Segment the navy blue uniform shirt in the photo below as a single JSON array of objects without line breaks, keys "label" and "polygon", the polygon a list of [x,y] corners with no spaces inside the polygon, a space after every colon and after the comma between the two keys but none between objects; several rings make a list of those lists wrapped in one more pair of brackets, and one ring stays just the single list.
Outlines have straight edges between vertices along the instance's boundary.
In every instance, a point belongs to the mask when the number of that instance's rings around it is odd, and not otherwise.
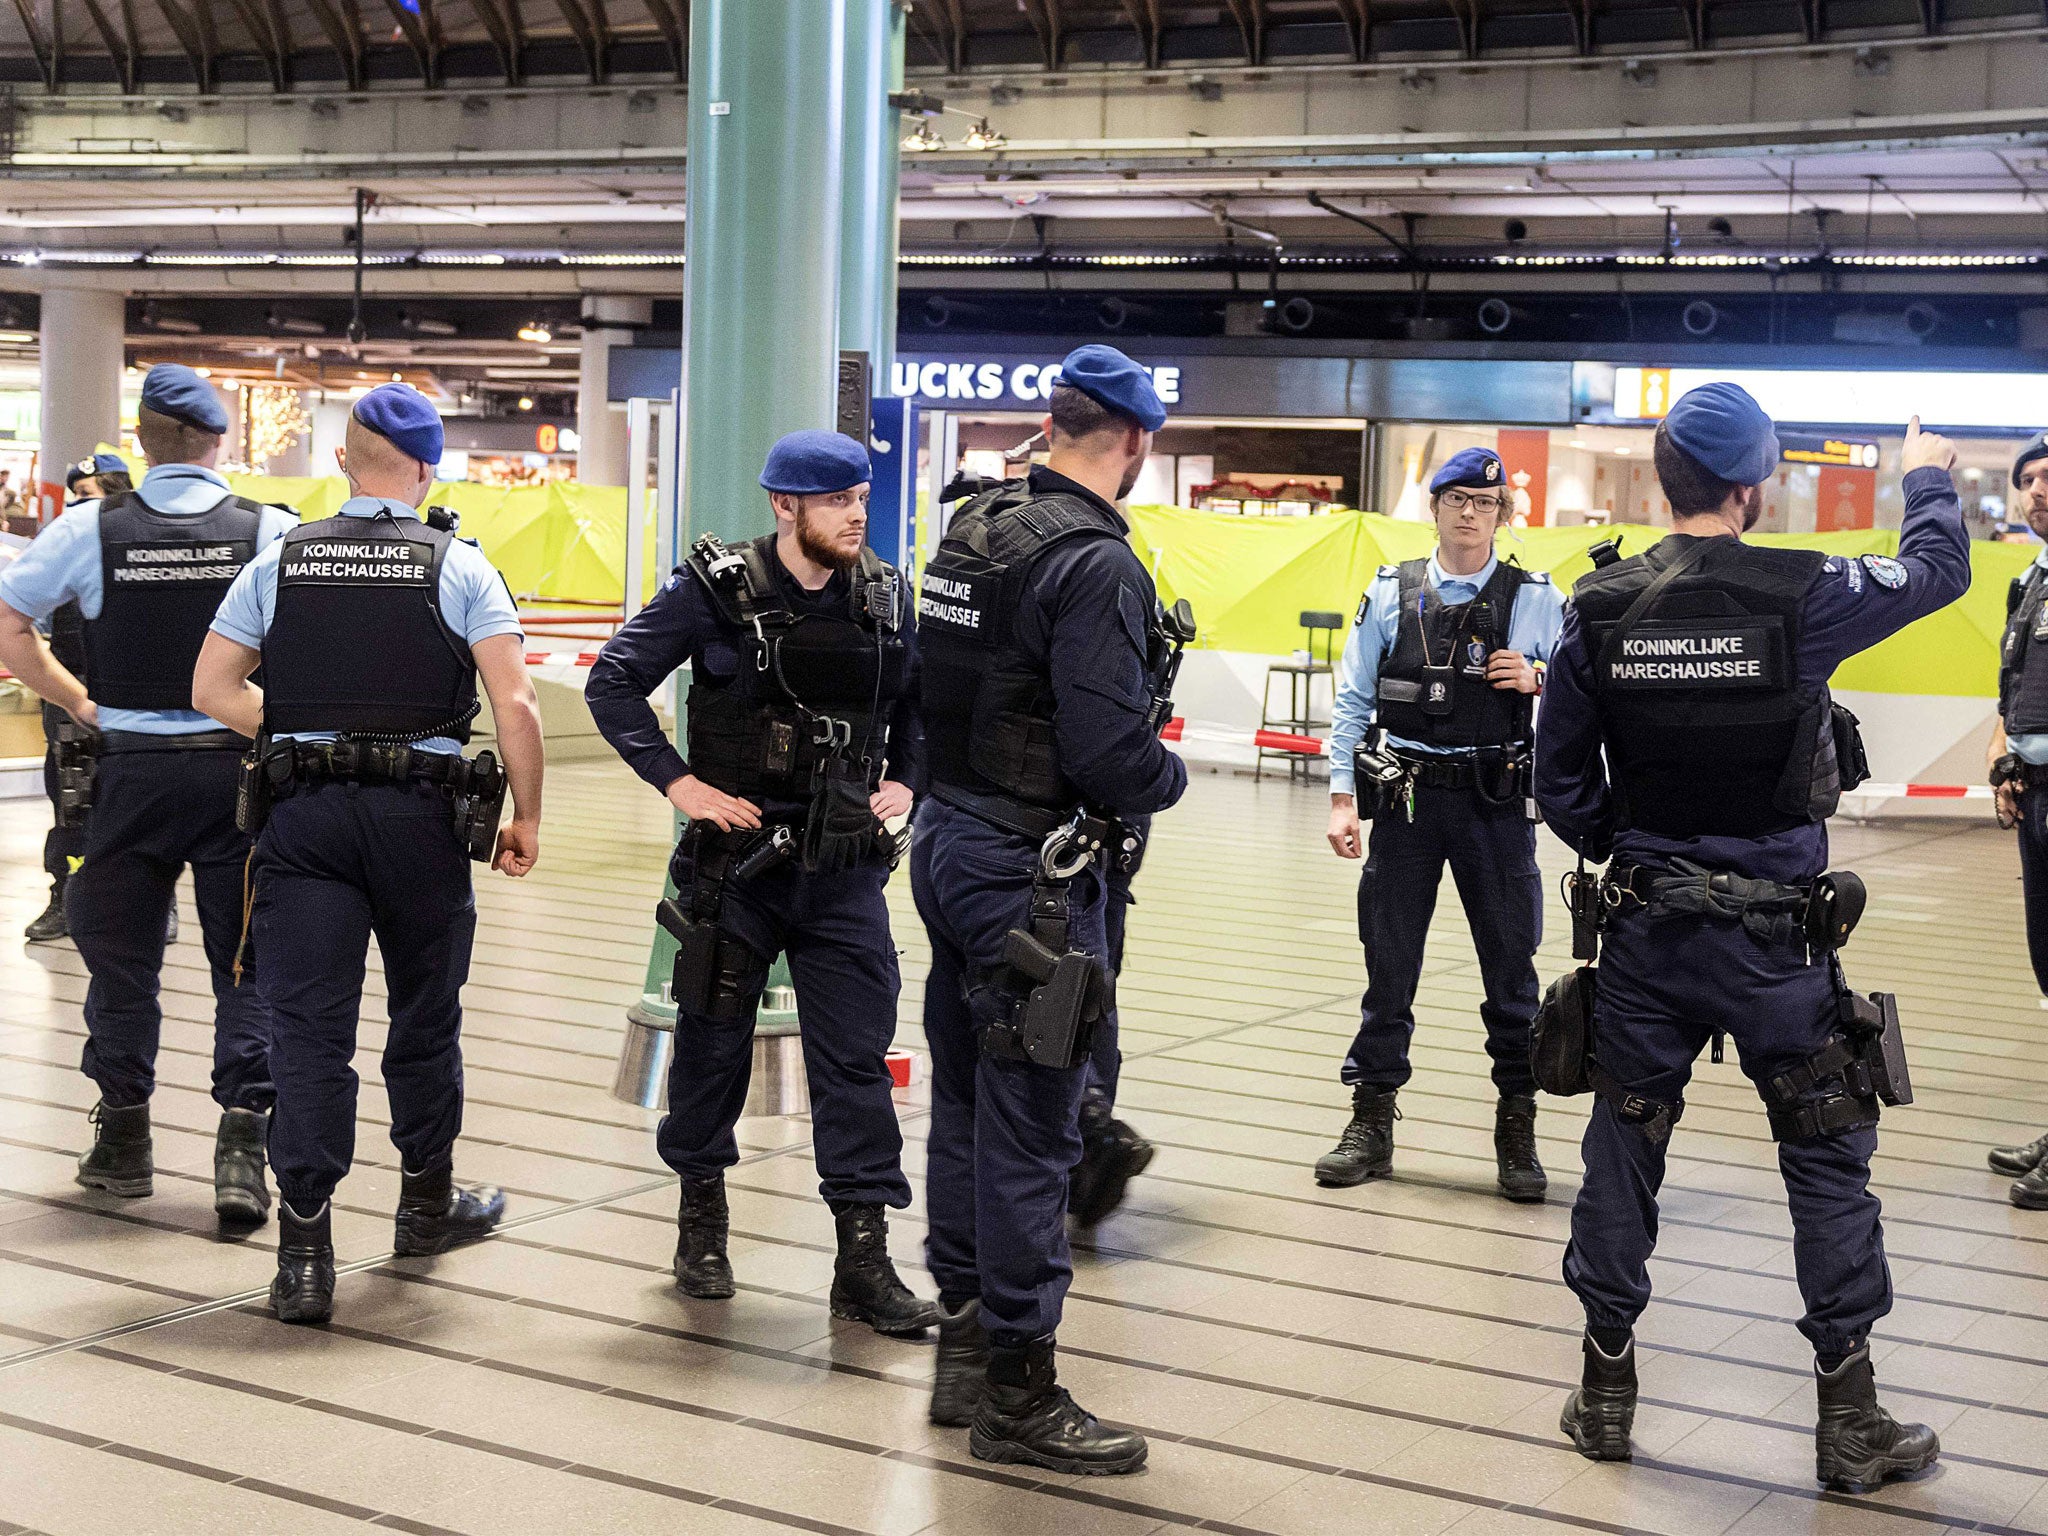
[{"label": "navy blue uniform shirt", "polygon": [[[648,699],[686,661],[698,677],[735,677],[744,659],[744,634],[721,616],[698,576],[680,567],[654,597],[602,647],[586,685],[586,698],[599,731],[635,772],[660,791],[692,770],[664,730]],[[922,734],[916,706],[918,665],[911,603],[905,601],[905,690],[891,714],[885,778],[922,790]],[[771,571],[793,613],[847,615],[850,586],[848,575],[836,571],[818,592],[806,591],[777,558],[770,560]],[[763,805],[778,812],[801,809],[796,803]]]},{"label": "navy blue uniform shirt", "polygon": [[[1824,823],[1814,823],[1754,839],[1715,837],[1674,839],[1618,828],[1601,752],[1600,726],[1587,641],[1575,608],[1569,608],[1548,675],[1537,724],[1534,793],[1545,820],[1565,842],[1598,862],[1611,842],[1614,856],[1624,862],[1661,865],[1679,857],[1753,878],[1798,884],[1825,872],[1828,846]],[[1928,466],[1904,477],[1905,507],[1897,558],[1835,556],[1823,565],[1804,597],[1800,642],[1795,657],[1797,687],[1808,690],[1828,680],[1840,663],[1959,598],[1970,585],[1969,541],[1951,476]]]},{"label": "navy blue uniform shirt", "polygon": [[[1059,763],[1091,809],[1118,816],[1162,811],[1180,800],[1188,781],[1184,762],[1145,724],[1151,701],[1145,666],[1148,633],[1158,598],[1151,578],[1127,541],[1075,538],[1055,546],[1038,561],[1020,599],[1016,639],[1027,658],[1050,668]],[[1044,466],[1034,466],[1028,478],[1033,493],[1075,495],[1107,511],[1127,528],[1117,509],[1083,485]]]}]

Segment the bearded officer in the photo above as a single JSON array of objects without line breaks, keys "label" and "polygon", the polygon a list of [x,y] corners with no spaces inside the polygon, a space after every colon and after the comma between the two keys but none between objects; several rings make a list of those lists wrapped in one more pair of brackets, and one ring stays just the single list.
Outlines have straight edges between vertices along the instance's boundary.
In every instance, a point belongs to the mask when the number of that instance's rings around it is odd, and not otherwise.
[{"label": "bearded officer", "polygon": [[1951,476],[1953,446],[1911,426],[1903,450],[1905,512],[1897,559],[1746,545],[1781,453],[1771,421],[1741,388],[1714,382],[1684,395],[1656,433],[1654,466],[1673,513],[1673,533],[1643,554],[1600,567],[1579,582],[1550,673],[1537,749],[1536,796],[1548,824],[1590,859],[1612,856],[1603,891],[1606,947],[1590,1026],[1595,1101],[1583,1143],[1585,1170],[1563,1272],[1587,1312],[1584,1383],[1566,1404],[1561,1427],[1589,1459],[1627,1459],[1636,1392],[1632,1326],[1646,1304],[1666,1150],[1694,1059],[1711,1036],[1729,1035],[1766,1106],[1790,1205],[1796,1277],[1807,1308],[1799,1327],[1816,1352],[1818,1479],[1852,1493],[1931,1466],[1940,1448],[1932,1429],[1897,1423],[1878,1405],[1867,1337],[1893,1299],[1876,1198],[1867,1188],[1881,1096],[1911,1097],[1893,1053],[1854,1008],[1834,955],[1844,877],[1827,876],[1826,819],[1863,771],[1853,717],[1831,706],[1827,680],[1841,662],[1960,597],[1969,584],[1968,542]]},{"label": "bearded officer", "polygon": [[1147,372],[1114,348],[1086,345],[1067,357],[1050,399],[1049,462],[962,505],[921,582],[922,710],[931,787],[920,813],[912,856],[912,890],[934,948],[924,1018],[932,1059],[928,1260],[944,1309],[931,1415],[936,1424],[968,1424],[975,1457],[1083,1473],[1135,1472],[1147,1456],[1143,1436],[1101,1424],[1056,1383],[1055,1336],[1071,1271],[1063,1221],[1070,1174],[1082,1150],[1078,1119],[1094,1032],[1113,1028],[1101,850],[1117,843],[1111,818],[1144,816],[1175,804],[1187,785],[1184,765],[1159,741],[1154,692],[1165,652],[1155,588],[1114,505],[1129,493],[1166,415]]},{"label": "bearded officer", "polygon": [[[2048,1008],[2048,792],[2048,660],[2048,550],[2043,550],[2010,589],[1999,677],[1999,717],[1993,729],[1987,755],[2000,823],[2017,830],[2029,952],[2038,987]],[[1988,1166],[2015,1179],[2010,1191],[2011,1203],[2025,1209],[2048,1209],[2048,1132],[2027,1144],[1992,1149]],[[2011,471],[2015,505],[2037,537],[2048,540],[2048,434],[2041,434],[2024,445]]]},{"label": "bearded officer", "polygon": [[[1484,992],[1480,1011],[1497,1099],[1494,1137],[1499,1191],[1511,1201],[1541,1202],[1548,1185],[1537,1151],[1528,1032],[1539,998],[1533,957],[1541,939],[1542,888],[1527,797],[1534,700],[1561,626],[1563,602],[1548,578],[1497,557],[1493,543],[1512,512],[1501,461],[1493,451],[1475,446],[1456,453],[1431,480],[1431,509],[1440,535],[1435,555],[1382,568],[1364,597],[1337,674],[1331,743],[1330,847],[1343,859],[1367,854],[1358,894],[1359,930],[1369,972],[1360,1026],[1339,1076],[1353,1091],[1353,1114],[1335,1148],[1314,1165],[1319,1184],[1347,1187],[1391,1173],[1397,1092],[1410,1079],[1410,1040],[1428,930],[1445,864],[1449,865],[1477,950]],[[1390,777],[1358,784],[1354,753],[1371,736],[1370,758],[1391,767]],[[1362,820],[1372,819],[1369,850],[1362,848]]]},{"label": "bearded officer", "polygon": [[[222,601],[191,685],[195,702],[251,735],[263,732],[261,786],[273,802],[255,850],[253,928],[262,964],[257,977],[275,1018],[277,1103],[270,1145],[281,1197],[278,1269],[269,1300],[280,1321],[313,1324],[331,1316],[335,1283],[330,1197],[353,1161],[358,1080],[352,1067],[368,944],[374,934],[384,966],[390,1019],[381,1065],[401,1172],[393,1245],[398,1256],[428,1256],[489,1234],[504,1210],[500,1191],[456,1187],[451,1169],[463,1111],[459,1005],[477,920],[469,864],[479,858],[518,878],[537,860],[544,745],[518,617],[506,583],[477,547],[419,518],[443,449],[443,427],[431,404],[407,384],[384,384],[352,408],[341,463],[352,493],[333,518],[305,525],[249,565]],[[492,706],[497,751],[464,758],[480,675]],[[508,781],[512,821],[495,830]],[[248,681],[261,662],[263,686]]]},{"label": "bearded officer", "polygon": [[[665,588],[600,651],[585,692],[600,731],[628,763],[690,821],[674,857],[677,1031],[658,1152],[681,1177],[676,1287],[699,1300],[733,1296],[724,1172],[739,1159],[734,1127],[746,1103],[756,1013],[773,959],[787,952],[799,1015],[821,1191],[838,1226],[831,1312],[893,1335],[922,1334],[937,1312],[903,1284],[887,1252],[885,1210],[910,1204],[886,1053],[894,1034],[900,978],[884,892],[898,849],[881,824],[909,813],[918,767],[914,637],[901,576],[865,546],[871,465],[864,445],[838,432],[797,431],[774,444],[761,474],[776,530],[736,549],[702,538]],[[647,698],[687,662],[687,761],[663,732]]]},{"label": "bearded officer", "polygon": [[[138,489],[69,508],[0,574],[0,659],[37,694],[97,733],[97,771],[82,861],[64,896],[69,930],[90,973],[83,1068],[99,1089],[94,1146],[80,1159],[77,1182],[123,1196],[146,1196],[154,1189],[150,1108],[161,1025],[159,981],[177,874],[189,863],[215,999],[212,1095],[222,1110],[215,1151],[215,1206],[223,1223],[254,1225],[267,1216],[264,1151],[273,1092],[268,1059],[270,1023],[255,986],[237,972],[248,839],[235,825],[236,772],[247,736],[192,707],[190,677],[214,610],[245,563],[296,523],[291,514],[238,497],[214,469],[228,421],[217,392],[188,367],[166,364],[150,369],[142,386],[137,431],[151,466]],[[77,605],[90,688],[55,658],[36,628],[65,604]]]}]

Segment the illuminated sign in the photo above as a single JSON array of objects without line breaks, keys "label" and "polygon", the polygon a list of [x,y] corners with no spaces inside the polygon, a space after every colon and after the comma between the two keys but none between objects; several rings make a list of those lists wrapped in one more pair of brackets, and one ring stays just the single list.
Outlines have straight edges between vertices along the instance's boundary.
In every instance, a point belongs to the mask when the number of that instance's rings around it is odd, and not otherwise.
[{"label": "illuminated sign", "polygon": [[1612,417],[1617,422],[1661,420],[1675,401],[1702,384],[1719,380],[1743,387],[1776,422],[1902,426],[1917,413],[1931,429],[2034,431],[2048,418],[2048,373],[1946,371],[1762,369],[1686,367],[1657,368],[1619,367],[1613,369]]},{"label": "illuminated sign", "polygon": [[1785,462],[1873,470],[1878,467],[1880,456],[1878,445],[1872,442],[1846,440],[1836,438],[1780,433],[1782,457]]},{"label": "illuminated sign", "polygon": [[[1048,400],[1061,375],[1059,362],[1018,362],[987,360],[929,360],[903,359],[893,363],[890,392],[900,397],[914,397],[927,402],[969,402],[1013,407],[1034,405]],[[1181,403],[1182,368],[1176,364],[1148,368],[1161,402],[1170,407]]]},{"label": "illuminated sign", "polygon": [[559,432],[556,424],[544,423],[537,427],[535,433],[536,446],[539,452],[550,454],[556,452],[559,446]]}]

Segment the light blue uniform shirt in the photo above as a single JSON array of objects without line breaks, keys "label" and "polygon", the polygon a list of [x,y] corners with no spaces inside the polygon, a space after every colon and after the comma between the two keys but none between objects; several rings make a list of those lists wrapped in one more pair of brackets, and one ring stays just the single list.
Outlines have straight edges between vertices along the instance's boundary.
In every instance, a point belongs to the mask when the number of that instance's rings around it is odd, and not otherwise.
[{"label": "light blue uniform shirt", "polygon": [[[458,538],[450,541],[440,568],[437,596],[444,623],[471,646],[498,635],[524,635],[515,605],[502,577],[474,543]],[[233,582],[211,626],[213,631],[236,643],[259,650],[274,618],[280,548],[273,544],[248,564]],[[345,501],[337,515],[367,518],[386,510],[398,518],[420,520],[416,510],[394,500],[358,496]],[[417,751],[456,755],[462,748],[453,738],[433,737],[412,744]],[[336,732],[277,733],[276,740],[332,741]]]},{"label": "light blue uniform shirt", "polygon": [[[1394,646],[1400,619],[1399,578],[1392,567],[1384,567],[1369,589],[1361,621],[1353,626],[1337,669],[1330,750],[1331,793],[1354,793],[1353,754],[1376,718],[1379,668]],[[1565,600],[1545,574],[1536,573],[1518,589],[1510,619],[1507,644],[1534,662],[1548,663],[1560,633]],[[1429,600],[1453,607],[1474,600],[1492,578],[1500,561],[1493,556],[1479,572],[1464,576],[1448,575],[1433,554],[1426,565]],[[1412,753],[1470,756],[1470,749],[1428,745],[1389,735],[1388,744]]]},{"label": "light blue uniform shirt", "polygon": [[[0,600],[46,629],[51,613],[66,602],[76,601],[85,620],[97,619],[103,606],[103,578],[98,499],[69,507],[31,542],[21,556],[0,571]],[[153,511],[170,516],[196,516],[213,508],[232,489],[216,472],[191,464],[167,464],[150,468],[136,489],[143,502]],[[101,730],[170,735],[220,730],[220,723],[194,710],[144,710],[101,708],[98,723]],[[257,538],[259,551],[273,544],[298,523],[297,515],[277,508],[264,509]]]},{"label": "light blue uniform shirt", "polygon": [[[2009,735],[2007,745],[2009,750],[2019,756],[2024,763],[2037,766],[2048,764],[2048,734],[2038,733]],[[2048,548],[2044,548],[2034,561],[2035,566],[2048,570]]]}]

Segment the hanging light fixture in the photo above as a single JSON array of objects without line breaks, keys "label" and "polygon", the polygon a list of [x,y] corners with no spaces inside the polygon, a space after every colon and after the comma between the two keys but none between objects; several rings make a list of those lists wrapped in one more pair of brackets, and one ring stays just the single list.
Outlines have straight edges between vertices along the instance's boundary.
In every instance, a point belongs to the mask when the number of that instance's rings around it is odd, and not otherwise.
[{"label": "hanging light fixture", "polygon": [[552,332],[543,324],[537,321],[519,328],[516,334],[519,340],[533,344],[544,345],[552,341]]},{"label": "hanging light fixture", "polygon": [[975,121],[966,134],[964,142],[967,148],[975,150],[993,150],[1007,147],[1007,137],[994,128],[985,116]]},{"label": "hanging light fixture", "polygon": [[920,118],[911,132],[902,139],[900,147],[905,152],[916,153],[943,150],[949,147],[946,141],[933,130],[929,119]]}]

